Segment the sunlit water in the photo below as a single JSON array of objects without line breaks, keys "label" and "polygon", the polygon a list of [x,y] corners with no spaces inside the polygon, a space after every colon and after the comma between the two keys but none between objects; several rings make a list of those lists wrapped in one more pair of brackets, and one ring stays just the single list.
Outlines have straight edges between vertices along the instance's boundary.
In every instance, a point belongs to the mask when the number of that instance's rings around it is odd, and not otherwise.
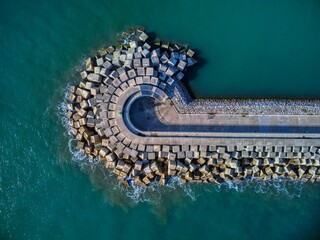
[{"label": "sunlit water", "polygon": [[154,185],[147,189],[133,187],[125,189],[119,184],[114,175],[95,162],[91,162],[76,149],[62,113],[64,97],[69,83],[77,83],[83,59],[105,44],[113,42],[117,34],[131,26],[142,25],[162,39],[186,43],[199,52],[200,66],[187,80],[195,96],[290,97],[319,97],[320,57],[320,1],[221,1],[106,1],[97,3],[82,1],[13,1],[2,2],[0,10],[1,85],[0,104],[0,239],[149,239],[153,238],[166,239],[219,239],[317,239],[320,219],[320,184],[303,184],[299,182],[259,182],[227,183],[220,186],[199,184],[181,185],[176,178],[167,186]]}]

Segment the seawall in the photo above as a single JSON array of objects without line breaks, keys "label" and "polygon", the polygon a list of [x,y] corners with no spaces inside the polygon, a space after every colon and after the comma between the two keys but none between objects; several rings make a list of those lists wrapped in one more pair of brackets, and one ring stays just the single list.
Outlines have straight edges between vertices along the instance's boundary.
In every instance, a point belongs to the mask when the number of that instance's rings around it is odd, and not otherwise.
[{"label": "seawall", "polygon": [[[85,70],[81,72],[81,82],[76,86],[72,86],[69,98],[67,114],[72,131],[78,141],[78,147],[91,158],[97,158],[118,175],[118,179],[124,183],[133,182],[144,187],[154,181],[164,184],[173,176],[180,176],[181,182],[212,182],[217,183],[249,179],[268,180],[279,178],[314,182],[319,180],[320,152],[319,148],[320,132],[320,101],[314,100],[192,100],[181,81],[196,62],[193,51],[179,45],[157,41],[147,41],[148,35],[140,29],[123,34],[122,42],[116,46],[110,46],[102,50],[94,57],[86,59]],[[133,114],[140,114],[131,108],[139,98],[154,98],[156,124],[144,115],[139,116],[142,122],[155,129],[147,130],[138,128],[131,120]]]}]

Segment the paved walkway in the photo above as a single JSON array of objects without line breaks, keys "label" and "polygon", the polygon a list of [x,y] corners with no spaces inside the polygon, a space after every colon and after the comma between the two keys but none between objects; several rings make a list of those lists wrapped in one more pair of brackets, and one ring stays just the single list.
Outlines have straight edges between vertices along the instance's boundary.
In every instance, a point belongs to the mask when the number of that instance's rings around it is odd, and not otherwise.
[{"label": "paved walkway", "polygon": [[[197,114],[179,114],[169,100],[152,108],[149,101],[145,98],[132,101],[131,110],[130,114],[117,117],[117,124],[123,133],[138,143],[147,144],[177,144],[181,145],[185,144],[190,145],[210,144],[215,145],[278,145],[305,146],[319,145],[320,139],[320,120],[319,116],[309,115],[298,115],[300,116],[288,115],[259,116],[219,115]],[[139,106],[135,105],[135,101],[139,101],[148,111],[139,111]],[[140,125],[134,119],[139,121]],[[132,130],[131,126],[135,127]],[[128,128],[128,121],[130,123]]]}]

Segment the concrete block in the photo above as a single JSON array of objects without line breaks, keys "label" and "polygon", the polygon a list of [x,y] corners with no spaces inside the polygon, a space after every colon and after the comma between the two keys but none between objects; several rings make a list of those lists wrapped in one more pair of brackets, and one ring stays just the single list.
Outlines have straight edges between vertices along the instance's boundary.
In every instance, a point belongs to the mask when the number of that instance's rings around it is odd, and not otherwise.
[{"label": "concrete block", "polygon": [[89,58],[85,60],[86,71],[93,71],[94,69],[95,63],[93,59],[91,58]]},{"label": "concrete block", "polygon": [[170,77],[167,79],[167,83],[171,86],[174,82],[174,79]]},{"label": "concrete block", "polygon": [[142,67],[138,67],[137,70],[137,75],[140,76],[144,76],[145,74],[145,69]]},{"label": "concrete block", "polygon": [[146,147],[144,144],[138,144],[138,151],[145,151]]},{"label": "concrete block", "polygon": [[152,85],[157,86],[159,82],[158,78],[155,77],[151,77],[150,82]]},{"label": "concrete block", "polygon": [[120,86],[120,87],[124,93],[129,87],[129,84],[128,86],[127,82],[123,82]]},{"label": "concrete block", "polygon": [[170,146],[168,145],[163,145],[162,147],[162,151],[165,152],[169,152],[170,150]]},{"label": "concrete block", "polygon": [[149,67],[150,65],[150,59],[148,58],[143,58],[142,61],[142,67]]},{"label": "concrete block", "polygon": [[187,63],[184,61],[180,60],[177,67],[178,67],[179,70],[183,71],[185,68]]},{"label": "concrete block", "polygon": [[172,146],[172,150],[175,154],[176,153],[180,151],[180,146],[178,145],[174,145],[176,146]]},{"label": "concrete block", "polygon": [[134,59],[141,59],[142,57],[142,56],[141,52],[135,52],[134,55]]},{"label": "concrete block", "polygon": [[187,54],[188,57],[192,58],[194,56],[195,52],[193,50],[189,49],[188,49],[186,54]]},{"label": "concrete block", "polygon": [[102,80],[102,76],[100,74],[94,73],[90,73],[89,75],[88,73],[87,79],[92,82],[100,83]]},{"label": "concrete block", "polygon": [[177,159],[184,159],[186,157],[186,153],[182,151],[178,152],[177,153]]},{"label": "concrete block", "polygon": [[220,153],[225,153],[226,150],[225,147],[218,147],[217,152]]},{"label": "concrete block", "polygon": [[192,65],[196,64],[196,61],[192,58],[187,58],[187,67],[194,66]]},{"label": "concrete block", "polygon": [[159,56],[151,56],[151,62],[152,66],[158,66],[159,65],[159,61],[160,61],[158,57]]},{"label": "concrete block", "polygon": [[206,162],[203,158],[199,158],[198,160],[197,158],[197,162],[201,165],[205,164]]},{"label": "concrete block", "polygon": [[130,79],[131,77],[131,79],[136,77],[137,75],[135,70],[133,69],[132,69],[128,71],[128,75]]},{"label": "concrete block", "polygon": [[127,81],[127,82],[130,88],[131,87],[136,85],[135,79],[131,79]]},{"label": "concrete block", "polygon": [[176,158],[176,153],[173,153],[169,152],[168,157],[168,159],[174,161]]},{"label": "concrete block", "polygon": [[194,158],[194,151],[186,151],[186,158],[190,158],[190,159]]},{"label": "concrete block", "polygon": [[144,76],[142,77],[143,79],[143,83],[148,84],[152,83],[151,82],[150,80],[151,80],[150,76]]},{"label": "concrete block", "polygon": [[151,76],[153,76],[154,71],[153,67],[147,67],[146,70],[146,75]]},{"label": "concrete block", "polygon": [[167,69],[165,73],[165,75],[169,76],[173,76],[175,72],[173,68],[171,67],[167,68]]},{"label": "concrete block", "polygon": [[127,69],[132,69],[133,65],[133,63],[132,59],[126,59],[124,62],[123,66]]},{"label": "concrete block", "polygon": [[135,69],[142,66],[141,63],[141,59],[139,58],[137,59],[133,59],[133,66]]},{"label": "concrete block", "polygon": [[167,62],[170,67],[174,67],[177,63],[177,60],[176,59],[171,57],[168,61],[169,62]]},{"label": "concrete block", "polygon": [[193,172],[198,169],[198,166],[196,164],[192,163],[190,163],[189,166],[189,171],[192,172]]},{"label": "concrete block", "polygon": [[168,68],[168,66],[164,64],[159,64],[158,72],[161,73],[166,73],[166,72]]},{"label": "concrete block", "polygon": [[147,49],[143,49],[141,52],[141,55],[145,57],[146,58],[150,57],[151,54],[150,53]]},{"label": "concrete block", "polygon": [[150,153],[151,152],[147,153],[148,159],[149,160],[155,160],[156,156],[154,152]]},{"label": "concrete block", "polygon": [[122,82],[124,82],[128,80],[129,79],[126,73],[124,73],[119,76],[119,77]]},{"label": "concrete block", "polygon": [[139,37],[139,41],[140,40],[144,42],[147,40],[148,36],[146,33],[142,32]]},{"label": "concrete block", "polygon": [[138,45],[137,41],[130,41],[129,46],[130,44],[130,48],[137,48],[138,46]]}]

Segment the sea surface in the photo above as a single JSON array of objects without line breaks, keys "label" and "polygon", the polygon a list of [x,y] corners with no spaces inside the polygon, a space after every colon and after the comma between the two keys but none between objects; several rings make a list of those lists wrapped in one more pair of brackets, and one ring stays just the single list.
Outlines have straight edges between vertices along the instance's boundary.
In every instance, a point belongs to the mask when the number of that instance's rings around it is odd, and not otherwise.
[{"label": "sea surface", "polygon": [[241,97],[320,98],[320,0],[213,0],[195,1],[191,0],[159,1],[135,0],[99,1],[69,0],[25,1],[13,0],[0,2],[0,202],[0,239],[196,239],[319,239],[320,207],[320,185],[289,182],[226,184],[221,186],[197,184],[183,186],[175,179],[166,187],[155,185],[147,189],[134,188],[124,189],[110,172],[79,154],[66,128],[66,121],[63,115],[63,102],[68,84],[78,82],[83,60],[105,44],[114,43],[118,34],[129,27],[142,26],[161,39],[187,44],[198,52],[199,65],[185,80],[195,97]]}]

